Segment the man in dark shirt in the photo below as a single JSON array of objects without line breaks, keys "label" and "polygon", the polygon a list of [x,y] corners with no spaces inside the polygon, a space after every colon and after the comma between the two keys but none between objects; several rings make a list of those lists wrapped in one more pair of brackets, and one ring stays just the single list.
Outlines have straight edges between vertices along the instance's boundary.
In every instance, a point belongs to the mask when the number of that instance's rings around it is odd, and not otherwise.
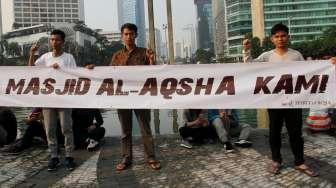
[{"label": "man in dark shirt", "polygon": [[92,151],[96,149],[99,145],[99,141],[104,137],[105,133],[105,128],[101,126],[104,123],[101,113],[98,109],[73,109],[72,114],[73,125],[74,141],[76,149],[86,147],[88,151]]},{"label": "man in dark shirt", "polygon": [[[138,120],[139,124],[141,130],[142,138],[144,145],[145,155],[147,162],[151,168],[156,170],[160,168],[160,164],[155,158],[154,146],[153,139],[150,126],[150,110],[148,109],[118,109],[118,116],[121,124],[122,132],[121,145],[122,143],[122,161],[118,164],[116,168],[118,171],[122,171],[131,165],[132,161],[132,110],[134,110]],[[111,65],[114,66],[144,65],[150,65],[154,64],[155,59],[154,58],[155,56],[152,50],[141,48],[136,46],[135,41],[137,34],[137,26],[133,24],[125,23],[121,28],[122,39],[124,43],[125,47],[114,54],[112,58]]]}]

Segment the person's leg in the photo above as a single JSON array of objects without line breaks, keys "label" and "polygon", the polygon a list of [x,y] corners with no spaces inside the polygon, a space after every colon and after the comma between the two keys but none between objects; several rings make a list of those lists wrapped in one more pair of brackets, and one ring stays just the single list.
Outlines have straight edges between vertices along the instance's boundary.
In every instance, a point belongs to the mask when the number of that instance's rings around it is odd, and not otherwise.
[{"label": "person's leg", "polygon": [[88,133],[89,138],[96,140],[94,141],[99,141],[104,137],[105,133],[105,128],[103,127],[98,127]]},{"label": "person's leg", "polygon": [[184,141],[186,138],[187,138],[192,136],[190,132],[190,128],[188,127],[182,126],[184,127],[180,127],[179,130],[180,135]]},{"label": "person's leg", "polygon": [[63,135],[64,135],[64,137],[65,153],[66,157],[72,157],[72,153],[74,149],[74,138],[72,124],[72,120],[71,115],[72,109],[57,109],[59,114],[60,123]]},{"label": "person's leg", "polygon": [[119,119],[121,126],[122,131],[121,142],[122,162],[123,163],[131,163],[132,161],[132,110],[128,109],[119,109],[117,110]]},{"label": "person's leg", "polygon": [[24,149],[31,147],[32,143],[34,137],[37,136],[44,138],[45,138],[45,129],[44,131],[43,126],[40,122],[36,121],[33,121],[29,123],[28,127],[22,137],[20,144],[16,145],[21,148]]},{"label": "person's leg", "polygon": [[216,130],[213,126],[205,126],[207,127],[202,127],[203,131],[202,130],[203,134],[201,134],[203,138],[202,137],[203,141],[213,141],[218,138],[218,136]]},{"label": "person's leg", "polygon": [[151,130],[150,123],[150,110],[146,109],[138,109],[134,110],[137,117],[138,122],[140,127],[143,143],[144,144],[145,156],[147,160],[155,159],[154,144],[154,142]]},{"label": "person's leg", "polygon": [[43,113],[44,121],[46,132],[48,144],[48,147],[50,151],[50,154],[51,158],[58,158],[57,138],[56,133],[57,123],[56,110],[54,109],[43,109]]},{"label": "person's leg", "polygon": [[281,147],[281,133],[283,122],[283,110],[279,109],[268,109],[269,117],[269,140],[272,156],[272,160],[280,164],[282,163],[282,159],[280,151]]},{"label": "person's leg", "polygon": [[304,163],[304,142],[302,136],[302,109],[287,109],[285,113],[285,119],[286,127],[288,131],[289,139],[291,147],[291,149],[293,153],[295,158],[295,162],[294,162],[296,166],[300,165]]},{"label": "person's leg", "polygon": [[0,146],[2,146],[6,144],[7,142],[7,132],[0,124]]},{"label": "person's leg", "polygon": [[244,123],[240,125],[240,129],[241,129],[240,131],[239,140],[247,140],[249,137],[252,130],[251,126],[248,124]]},{"label": "person's leg", "polygon": [[87,145],[86,141],[89,136],[90,135],[86,132],[85,131],[73,130],[74,137],[74,141],[75,149],[81,149],[86,148]]},{"label": "person's leg", "polygon": [[221,118],[217,118],[212,121],[212,125],[215,129],[218,137],[219,139],[222,143],[227,143],[225,142],[229,141],[228,133],[227,129],[228,131],[229,126],[228,124],[224,124],[224,123]]}]

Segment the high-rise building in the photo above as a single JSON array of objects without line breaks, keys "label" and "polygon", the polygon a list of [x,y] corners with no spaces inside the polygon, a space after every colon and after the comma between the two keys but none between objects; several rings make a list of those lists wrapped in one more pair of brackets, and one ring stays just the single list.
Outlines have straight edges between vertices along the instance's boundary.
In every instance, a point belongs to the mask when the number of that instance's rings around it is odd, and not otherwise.
[{"label": "high-rise building", "polygon": [[225,1],[226,0],[212,0],[213,22],[214,21],[213,27],[214,41],[214,51],[217,59],[218,58],[224,57],[225,53],[226,55],[227,45],[227,34],[226,30],[227,30],[226,20]]},{"label": "high-rise building", "polygon": [[323,30],[336,25],[336,0],[294,0],[259,0],[257,1],[252,1],[253,29],[253,35],[258,37],[262,39],[266,36],[269,36],[271,27],[276,24],[281,22],[289,27],[291,38],[291,42],[297,42],[316,39],[321,36]]},{"label": "high-rise building", "polygon": [[253,2],[254,0],[226,0],[226,12],[227,30],[228,52],[228,56],[236,58],[238,60],[240,60],[242,56],[242,40],[247,33],[251,33],[252,31],[251,5],[251,1]]},{"label": "high-rise building", "polygon": [[184,37],[186,46],[190,46],[186,49],[186,53],[185,51],[187,57],[190,57],[196,52],[197,48],[197,41],[195,32],[195,28],[193,24],[187,24],[183,29],[183,31],[185,31],[186,36]]},{"label": "high-rise building", "polygon": [[198,44],[198,48],[207,49],[213,49],[213,20],[212,7],[211,0],[194,0],[194,4],[196,5],[197,13],[197,27],[198,33],[197,31]]},{"label": "high-rise building", "polygon": [[101,34],[101,35],[106,37],[106,39],[110,42],[121,42],[121,35],[120,31],[102,31],[98,33]]},{"label": "high-rise building", "polygon": [[132,23],[138,26],[138,30],[137,45],[140,47],[146,47],[146,38],[145,19],[145,15],[144,0],[118,0],[118,23],[120,28],[125,23]]},{"label": "high-rise building", "polygon": [[1,9],[2,15],[7,15],[2,17],[2,28],[4,33],[17,29],[41,24],[58,23],[62,22],[67,23],[73,23],[85,20],[84,15],[84,0],[1,0]]}]

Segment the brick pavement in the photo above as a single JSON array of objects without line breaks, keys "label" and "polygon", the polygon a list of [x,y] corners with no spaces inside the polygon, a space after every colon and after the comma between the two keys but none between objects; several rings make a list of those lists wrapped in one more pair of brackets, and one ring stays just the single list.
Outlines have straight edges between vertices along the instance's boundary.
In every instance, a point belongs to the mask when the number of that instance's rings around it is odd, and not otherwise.
[{"label": "brick pavement", "polygon": [[283,139],[283,145],[284,167],[280,175],[270,175],[266,170],[269,160],[269,151],[267,141],[268,137],[267,130],[255,130],[251,138],[254,143],[253,148],[239,149],[234,153],[228,154],[224,152],[223,147],[219,144],[197,146],[192,149],[184,149],[179,146],[179,138],[175,135],[168,135],[156,137],[156,146],[158,157],[162,164],[161,171],[152,171],[145,163],[143,156],[142,145],[140,139],[135,139],[134,150],[134,162],[131,169],[118,173],[114,169],[120,158],[120,138],[107,138],[106,143],[100,151],[91,153],[84,151],[75,151],[76,160],[79,165],[74,171],[70,172],[61,167],[57,172],[47,172],[46,167],[48,158],[45,148],[32,149],[16,156],[6,155],[0,152],[0,187],[125,187],[248,187],[336,187],[336,137],[325,135],[305,135],[305,151],[307,162],[320,171],[320,178],[311,178],[293,169],[293,158],[288,145],[287,138]]}]

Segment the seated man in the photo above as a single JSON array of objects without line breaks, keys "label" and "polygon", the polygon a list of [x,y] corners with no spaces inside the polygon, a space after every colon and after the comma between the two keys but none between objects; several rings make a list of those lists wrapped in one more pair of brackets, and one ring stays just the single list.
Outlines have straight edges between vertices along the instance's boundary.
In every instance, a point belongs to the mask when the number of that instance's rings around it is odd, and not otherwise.
[{"label": "seated man", "polygon": [[4,107],[1,107],[0,110],[0,146],[9,144],[15,141],[17,136],[17,122],[16,117],[12,111],[8,108]]},{"label": "seated man", "polygon": [[[27,119],[24,120],[27,126],[28,126],[24,133],[22,137],[18,139],[11,145],[7,148],[6,152],[15,153],[19,153],[26,149],[27,149],[33,146],[33,142],[34,138],[36,138],[40,140],[42,144],[47,144],[47,139],[45,129],[43,122],[43,119],[42,108],[33,108],[31,113],[29,114]],[[58,143],[64,144],[64,137],[62,133],[59,120],[57,120],[57,128],[56,132],[57,138]]]},{"label": "seated man", "polygon": [[183,116],[184,126],[180,128],[179,127],[179,132],[182,138],[182,141],[181,146],[184,147],[191,149],[193,147],[190,143],[190,141],[199,143],[203,143],[206,139],[212,139],[216,138],[216,132],[209,125],[207,118],[206,110],[196,109],[187,109],[183,111]]},{"label": "seated man", "polygon": [[225,125],[223,121],[224,119],[222,117],[223,113],[220,113],[220,110],[216,109],[209,109],[208,112],[208,118],[210,125],[212,125],[215,129],[218,137],[221,143],[223,143],[225,148],[226,152],[231,152],[233,151],[233,147],[230,140],[229,129],[230,131],[230,123],[225,123]]},{"label": "seated man", "polygon": [[240,124],[238,115],[237,110],[231,109],[227,109],[225,110],[221,110],[220,112],[220,116],[223,121],[224,127],[229,127],[229,132],[230,136],[234,137],[238,137],[238,141],[237,141],[233,143],[237,146],[244,147],[250,147],[252,144],[248,139],[250,135],[252,129],[250,125],[243,123],[245,124]]},{"label": "seated man", "polygon": [[[99,145],[99,141],[104,137],[105,133],[105,128],[100,126],[103,124],[103,119],[101,113],[98,109],[73,109],[72,114],[73,126],[74,140],[76,149],[86,147],[88,151],[92,151],[96,149]],[[94,124],[94,120],[96,121]]]}]

